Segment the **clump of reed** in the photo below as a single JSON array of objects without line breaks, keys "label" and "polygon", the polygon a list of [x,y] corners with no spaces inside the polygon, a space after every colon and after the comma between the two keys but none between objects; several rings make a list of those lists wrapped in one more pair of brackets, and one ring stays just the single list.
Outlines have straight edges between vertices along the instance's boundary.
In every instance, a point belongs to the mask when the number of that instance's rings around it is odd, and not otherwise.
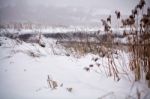
[{"label": "clump of reed", "polygon": [[[135,7],[132,11],[130,16],[126,19],[124,19],[123,18],[122,23],[124,27],[128,26],[130,27],[130,31],[128,33],[128,38],[130,38],[129,43],[132,45],[128,47],[132,53],[132,59],[130,61],[129,67],[133,72],[135,76],[135,81],[137,81],[143,79],[143,78],[148,81],[148,87],[150,87],[150,8],[147,8],[147,13],[144,14],[143,11],[144,7],[146,3],[145,0],[140,0],[140,1]],[[139,19],[139,15],[141,16]],[[144,76],[145,74],[145,78]]]}]

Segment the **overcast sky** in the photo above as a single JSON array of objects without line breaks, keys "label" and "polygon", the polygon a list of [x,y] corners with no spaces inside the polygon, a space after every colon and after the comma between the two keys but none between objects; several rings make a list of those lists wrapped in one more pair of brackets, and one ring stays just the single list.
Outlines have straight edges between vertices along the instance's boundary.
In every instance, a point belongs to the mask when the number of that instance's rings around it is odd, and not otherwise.
[{"label": "overcast sky", "polygon": [[[127,15],[131,13],[131,9],[135,7],[139,0],[0,0],[0,22],[6,22],[4,21],[10,22],[19,21],[17,22],[24,21],[34,22],[41,23],[47,23],[53,25],[70,25],[89,24],[97,24],[99,19],[99,18],[103,18],[105,15],[114,14],[115,9],[116,10],[120,10],[125,15]],[[147,2],[147,6],[149,6],[150,4],[150,0],[146,0]]]}]

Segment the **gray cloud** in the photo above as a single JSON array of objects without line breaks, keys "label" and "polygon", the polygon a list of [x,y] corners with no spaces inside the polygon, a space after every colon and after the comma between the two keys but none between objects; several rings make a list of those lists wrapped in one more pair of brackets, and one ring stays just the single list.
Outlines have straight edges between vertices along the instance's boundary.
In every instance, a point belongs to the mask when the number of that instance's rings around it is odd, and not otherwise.
[{"label": "gray cloud", "polygon": [[[132,8],[136,5],[139,0],[0,0],[0,22],[4,22],[5,21],[9,22],[10,21],[19,21],[17,22],[23,21],[27,21],[43,23],[47,23],[52,25],[56,24],[69,25],[76,24],[74,25],[85,24],[98,24],[99,20],[99,18],[103,18],[106,15],[110,14],[114,14],[115,9],[116,10],[119,10],[125,14],[130,14]],[[147,6],[149,6],[150,2],[149,0],[145,0],[147,1]]]}]

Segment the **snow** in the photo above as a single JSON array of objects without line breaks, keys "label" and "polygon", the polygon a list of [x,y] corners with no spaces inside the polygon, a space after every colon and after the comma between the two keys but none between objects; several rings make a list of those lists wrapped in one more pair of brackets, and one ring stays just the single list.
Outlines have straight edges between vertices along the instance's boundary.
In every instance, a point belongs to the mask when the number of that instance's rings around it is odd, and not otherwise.
[{"label": "snow", "polygon": [[[10,28],[0,29],[0,33],[2,34],[3,33],[17,33],[21,34],[32,33],[32,34],[37,33],[44,33],[42,34],[47,33],[62,33],[77,32],[84,32],[82,33],[87,32],[93,32],[100,31],[100,34],[105,34],[104,29],[104,28],[102,25],[101,27],[97,26],[93,27],[77,26],[60,27],[59,26],[57,27],[48,26],[49,27],[34,28],[34,27],[30,29],[22,28],[23,29],[18,29]],[[125,28],[116,28],[112,27],[111,30],[114,32],[112,33],[123,34],[123,32],[124,30],[129,31],[131,30],[129,28],[123,29]]]},{"label": "snow", "polygon": [[63,33],[74,32],[79,31],[80,32],[84,32],[89,31],[87,32],[94,31],[98,31],[99,29],[99,27],[90,27],[76,26],[61,27],[54,27],[50,26],[48,27],[35,28],[29,29],[16,29],[12,28],[0,29],[0,33],[18,33],[22,34],[31,33]]},{"label": "snow", "polygon": [[[15,40],[10,39],[5,37],[0,37],[0,43],[2,43],[2,46],[0,46],[0,99],[84,99],[82,98],[89,99],[137,99],[137,88],[141,93],[143,99],[150,99],[150,94],[149,96],[150,91],[144,81],[134,82],[134,77],[130,71],[127,72],[131,74],[130,80],[124,75],[120,74],[121,76],[120,81],[116,81],[111,77],[107,77],[105,73],[100,71],[97,67],[93,67],[90,71],[86,71],[83,69],[91,64],[97,64],[91,59],[98,56],[91,54],[78,58],[71,56],[67,56],[62,53],[68,53],[60,47],[61,46],[57,47],[54,40],[50,39],[43,38],[43,41],[47,43],[45,48],[41,47],[37,44],[34,44],[22,42],[20,43]],[[119,58],[114,60],[118,66],[124,66],[120,69],[123,73],[122,68],[127,69],[129,68],[124,68],[129,62],[129,53],[119,51]],[[52,90],[47,83],[47,79],[48,75],[57,82],[58,86],[57,88]],[[105,67],[107,64],[107,58],[100,58],[99,61]],[[33,52],[39,55],[36,57],[31,56],[29,52]],[[67,91],[67,88],[72,88],[71,92]],[[56,55],[52,52],[56,51]],[[56,50],[52,49],[56,47]],[[63,86],[60,85],[63,84]]]}]

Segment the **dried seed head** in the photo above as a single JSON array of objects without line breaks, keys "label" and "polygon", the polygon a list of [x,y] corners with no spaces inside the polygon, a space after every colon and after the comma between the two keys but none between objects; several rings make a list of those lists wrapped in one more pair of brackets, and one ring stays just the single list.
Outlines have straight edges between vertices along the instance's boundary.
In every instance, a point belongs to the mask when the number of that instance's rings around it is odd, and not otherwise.
[{"label": "dried seed head", "polygon": [[66,88],[68,92],[72,92],[73,88]]},{"label": "dried seed head", "polygon": [[95,64],[99,67],[100,67],[100,64],[99,63]]},{"label": "dried seed head", "polygon": [[90,66],[89,64],[89,67],[93,67],[95,66],[91,64]]},{"label": "dried seed head", "polygon": [[87,71],[90,71],[90,68],[86,67],[83,68]]}]

